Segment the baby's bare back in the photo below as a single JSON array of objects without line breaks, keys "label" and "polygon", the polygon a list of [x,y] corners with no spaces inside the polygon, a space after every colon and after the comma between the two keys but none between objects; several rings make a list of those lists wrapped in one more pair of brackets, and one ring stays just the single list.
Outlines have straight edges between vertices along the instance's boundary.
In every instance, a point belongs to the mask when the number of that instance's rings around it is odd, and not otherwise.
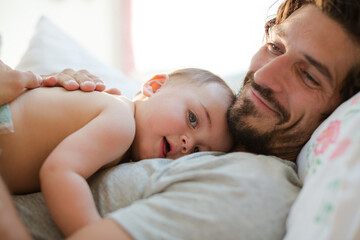
[{"label": "baby's bare back", "polygon": [[14,133],[0,135],[0,148],[2,151],[0,158],[0,173],[13,193],[23,193],[39,191],[39,171],[43,163],[52,150],[64,139],[71,134],[81,128],[98,115],[109,103],[114,101],[114,97],[107,94],[98,92],[86,93],[79,91],[70,92],[60,88],[39,88],[26,92],[14,101],[10,103],[10,107],[15,131]]}]

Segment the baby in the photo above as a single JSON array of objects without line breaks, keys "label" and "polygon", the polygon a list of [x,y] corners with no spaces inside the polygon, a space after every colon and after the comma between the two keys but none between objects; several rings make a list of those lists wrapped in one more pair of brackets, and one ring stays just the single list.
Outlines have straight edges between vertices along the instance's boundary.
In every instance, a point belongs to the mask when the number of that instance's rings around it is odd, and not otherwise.
[{"label": "baby", "polygon": [[79,91],[70,92],[60,88],[39,88],[25,91],[22,95],[7,105],[2,105],[9,109],[8,118],[12,121],[13,132],[0,134],[0,173],[12,193],[19,194],[34,192],[41,190],[53,219],[62,231],[67,236],[84,226],[100,219],[86,179],[100,169],[131,160],[135,161],[151,158],[166,158],[175,159],[188,154],[201,151],[229,151],[232,146],[232,141],[227,125],[226,116],[227,110],[234,99],[234,94],[222,79],[205,70],[190,68],[175,71],[169,75],[158,75],[143,84],[141,92],[131,101],[125,97],[99,92],[86,93]]}]

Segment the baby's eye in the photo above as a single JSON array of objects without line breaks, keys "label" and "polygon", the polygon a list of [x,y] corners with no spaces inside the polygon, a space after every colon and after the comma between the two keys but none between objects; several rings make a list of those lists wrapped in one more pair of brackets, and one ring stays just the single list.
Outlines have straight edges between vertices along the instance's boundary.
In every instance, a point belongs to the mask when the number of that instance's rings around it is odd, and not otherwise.
[{"label": "baby's eye", "polygon": [[197,147],[195,147],[193,152],[195,153],[200,151],[199,147],[195,146]]},{"label": "baby's eye", "polygon": [[193,112],[189,111],[188,118],[191,125],[191,126],[195,128],[196,127],[198,123],[197,118],[195,114]]}]

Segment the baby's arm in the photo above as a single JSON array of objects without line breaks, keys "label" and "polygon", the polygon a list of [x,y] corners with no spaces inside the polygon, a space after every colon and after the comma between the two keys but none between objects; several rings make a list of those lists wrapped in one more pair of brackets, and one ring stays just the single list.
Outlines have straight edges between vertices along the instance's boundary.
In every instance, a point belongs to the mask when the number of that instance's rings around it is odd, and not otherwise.
[{"label": "baby's arm", "polygon": [[30,234],[24,224],[21,220],[19,216],[10,194],[1,176],[0,177],[0,213],[1,211],[0,218],[0,239],[12,240],[21,239],[23,240],[32,239]]},{"label": "baby's arm", "polygon": [[100,220],[90,189],[86,181],[87,178],[93,174],[103,166],[122,156],[129,148],[133,140],[135,132],[135,124],[133,115],[127,108],[122,106],[122,110],[114,106],[104,110],[95,118],[83,127],[66,138],[56,147],[46,160],[41,169],[40,174],[41,188],[49,210],[54,220],[65,235],[67,236],[79,229],[90,223]]}]

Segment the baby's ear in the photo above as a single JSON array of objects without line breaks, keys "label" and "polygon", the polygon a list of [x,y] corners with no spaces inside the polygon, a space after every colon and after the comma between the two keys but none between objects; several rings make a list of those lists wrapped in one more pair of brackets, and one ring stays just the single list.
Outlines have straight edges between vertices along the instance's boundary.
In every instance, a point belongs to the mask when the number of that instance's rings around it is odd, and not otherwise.
[{"label": "baby's ear", "polygon": [[142,91],[143,95],[149,97],[152,95],[163,86],[166,85],[169,79],[169,76],[166,74],[157,74],[159,75],[155,75],[154,77],[147,81],[142,85]]}]

